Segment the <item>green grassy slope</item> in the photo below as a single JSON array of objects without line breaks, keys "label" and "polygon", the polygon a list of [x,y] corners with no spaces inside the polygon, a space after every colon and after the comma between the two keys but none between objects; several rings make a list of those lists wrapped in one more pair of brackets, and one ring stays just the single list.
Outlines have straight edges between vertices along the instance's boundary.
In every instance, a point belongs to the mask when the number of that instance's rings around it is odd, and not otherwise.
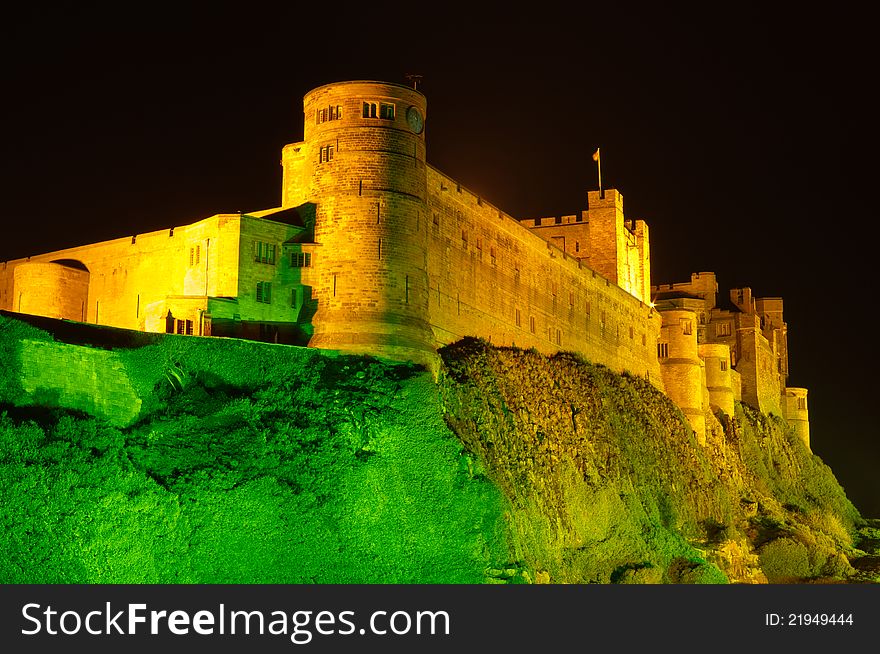
[{"label": "green grassy slope", "polygon": [[710,432],[706,449],[698,447],[676,407],[648,384],[564,354],[553,358],[469,340],[442,350],[444,365],[438,382],[418,367],[313,350],[241,341],[170,336],[115,351],[144,406],[138,423],[122,428],[70,409],[38,406],[42,399],[23,395],[15,377],[17,345],[24,339],[52,341],[48,334],[0,316],[0,475],[0,583],[306,583],[661,582],[788,581],[847,577],[859,517],[830,472],[779,422],[740,406],[735,420]]}]

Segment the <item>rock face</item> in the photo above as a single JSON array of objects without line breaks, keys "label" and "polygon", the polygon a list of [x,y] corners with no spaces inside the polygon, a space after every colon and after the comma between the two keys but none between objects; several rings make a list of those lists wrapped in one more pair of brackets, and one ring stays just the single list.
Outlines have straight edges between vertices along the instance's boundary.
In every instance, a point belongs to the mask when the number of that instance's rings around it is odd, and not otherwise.
[{"label": "rock face", "polygon": [[446,367],[440,385],[448,423],[510,500],[509,525],[516,558],[538,581],[576,583],[623,583],[780,582],[846,577],[852,573],[846,554],[855,555],[852,538],[861,519],[830,471],[779,418],[765,416],[738,404],[735,417],[721,421],[708,413],[706,444],[700,447],[679,409],[643,379],[618,375],[565,353],[549,358],[535,352],[493,347],[468,339],[440,351]]},{"label": "rock face", "polygon": [[[854,538],[862,527],[862,548],[880,544],[880,524],[866,526],[830,472],[783,421],[738,405],[733,419],[706,416],[706,445],[699,445],[681,411],[649,383],[564,354],[550,356],[468,340],[444,348],[438,378],[416,366],[318,350],[227,339],[202,339],[171,335],[139,342],[139,333],[77,325],[54,335],[0,315],[0,513],[1,583],[693,583],[876,579],[879,558],[854,549]],[[47,363],[57,355],[74,366],[84,356],[96,380],[123,377],[139,412],[133,425],[109,422],[99,404],[70,393],[29,392],[29,353],[36,345]]]}]

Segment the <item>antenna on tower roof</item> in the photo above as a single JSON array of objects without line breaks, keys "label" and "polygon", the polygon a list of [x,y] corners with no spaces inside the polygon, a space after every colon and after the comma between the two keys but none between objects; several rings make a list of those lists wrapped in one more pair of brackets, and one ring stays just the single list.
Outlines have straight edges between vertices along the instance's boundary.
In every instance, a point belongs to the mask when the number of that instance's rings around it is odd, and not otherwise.
[{"label": "antenna on tower roof", "polygon": [[414,90],[417,90],[419,82],[422,80],[423,76],[420,74],[406,73],[405,78],[410,81],[413,85]]}]

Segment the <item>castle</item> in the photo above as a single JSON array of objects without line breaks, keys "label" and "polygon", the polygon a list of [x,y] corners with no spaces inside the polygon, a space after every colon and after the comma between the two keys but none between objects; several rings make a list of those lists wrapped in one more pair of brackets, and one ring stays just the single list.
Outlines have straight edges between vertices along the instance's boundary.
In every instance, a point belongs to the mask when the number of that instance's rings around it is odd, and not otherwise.
[{"label": "castle", "polygon": [[283,147],[281,206],[260,211],[218,215],[187,225],[0,263],[0,309],[152,332],[241,337],[383,356],[431,364],[438,347],[469,335],[549,353],[568,349],[613,369],[646,378],[676,402],[690,422],[700,442],[705,441],[707,411],[732,414],[734,399],[785,417],[808,446],[809,431],[805,389],[787,387],[786,327],[780,298],[753,299],[749,288],[731,290],[731,307],[718,306],[715,274],[699,272],[687,283],[651,287],[649,231],[645,221],[625,219],[622,194],[613,189],[588,194],[588,209],[572,216],[517,220],[426,163],[426,97],[412,88],[392,83],[356,81],[329,84],[310,91],[304,98],[304,140]]}]

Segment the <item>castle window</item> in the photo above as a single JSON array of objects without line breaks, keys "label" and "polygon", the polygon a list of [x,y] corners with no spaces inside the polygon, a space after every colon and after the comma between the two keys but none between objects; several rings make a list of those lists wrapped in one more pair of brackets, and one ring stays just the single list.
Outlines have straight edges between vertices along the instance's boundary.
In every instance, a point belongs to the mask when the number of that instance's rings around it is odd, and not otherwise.
[{"label": "castle window", "polygon": [[728,362],[725,360],[721,360],[720,363],[720,367],[721,371],[727,371],[728,369]]},{"label": "castle window", "polygon": [[296,309],[300,308],[303,304],[303,287],[299,286],[292,289],[291,298],[291,304],[292,308]]},{"label": "castle window", "polygon": [[496,265],[496,254],[494,246],[490,248],[490,253],[491,261],[492,265]]},{"label": "castle window", "polygon": [[569,303],[570,307],[574,306],[574,295],[573,291],[570,291],[569,296]]},{"label": "castle window", "polygon": [[558,225],[561,224],[562,224],[562,217],[560,216],[558,216],[554,218],[554,224]]},{"label": "castle window", "polygon": [[335,148],[334,145],[327,145],[320,148],[319,155],[319,163],[329,162],[333,160]]},{"label": "castle window", "polygon": [[176,322],[176,333],[183,335],[193,335],[193,331],[194,323],[192,320],[186,320],[178,319]]},{"label": "castle window", "polygon": [[197,246],[190,248],[190,254],[189,265],[192,266],[198,264],[200,260],[200,246]]},{"label": "castle window", "polygon": [[291,257],[290,264],[292,268],[311,267],[311,253],[305,252],[292,252]]},{"label": "castle window", "polygon": [[634,329],[631,325],[629,328],[629,335],[630,339],[634,339]]},{"label": "castle window", "polygon": [[377,118],[377,103],[363,102],[363,118]]},{"label": "castle window", "polygon": [[327,120],[327,109],[321,109],[316,111],[316,124],[321,124]]},{"label": "castle window", "polygon": [[537,333],[536,332],[536,325],[535,318],[534,316],[530,316],[530,332],[533,334]]},{"label": "castle window", "polygon": [[691,320],[684,318],[680,318],[680,324],[681,328],[684,335],[691,335],[693,332],[693,324]]},{"label": "castle window", "polygon": [[271,282],[257,282],[256,289],[256,301],[259,303],[271,304]]},{"label": "castle window", "polygon": [[255,253],[255,262],[261,263],[265,263],[273,265],[275,264],[275,245],[263,242],[257,241],[256,240],[254,249]]},{"label": "castle window", "polygon": [[715,324],[715,336],[731,336],[731,324],[728,322],[723,322]]},{"label": "castle window", "polygon": [[578,253],[580,252],[580,246],[579,241],[575,241],[575,252]]},{"label": "castle window", "polygon": [[380,103],[380,113],[379,117],[382,119],[393,120],[395,117],[395,105],[386,103]]},{"label": "castle window", "polygon": [[641,335],[642,346],[645,347],[646,345],[646,335],[644,334]]},{"label": "castle window", "polygon": [[561,346],[562,342],[561,341],[561,330],[557,329],[556,332],[556,344],[560,346]]},{"label": "castle window", "polygon": [[482,238],[480,238],[478,237],[476,241],[476,247],[478,250],[482,250]]},{"label": "castle window", "polygon": [[668,343],[658,343],[657,348],[658,346],[658,358],[663,359],[668,358],[669,354],[668,353]]},{"label": "castle window", "polygon": [[331,121],[341,119],[342,115],[341,109],[343,109],[339,104],[334,106],[330,106],[328,110],[329,115],[328,118]]},{"label": "castle window", "polygon": [[797,400],[797,409],[802,410],[806,410],[806,398],[802,397],[798,397]]},{"label": "castle window", "polygon": [[521,313],[519,308],[515,309],[515,323],[517,327],[521,327]]},{"label": "castle window", "polygon": [[591,312],[591,304],[589,300],[587,300],[586,303],[586,311],[585,311],[588,316]]}]

